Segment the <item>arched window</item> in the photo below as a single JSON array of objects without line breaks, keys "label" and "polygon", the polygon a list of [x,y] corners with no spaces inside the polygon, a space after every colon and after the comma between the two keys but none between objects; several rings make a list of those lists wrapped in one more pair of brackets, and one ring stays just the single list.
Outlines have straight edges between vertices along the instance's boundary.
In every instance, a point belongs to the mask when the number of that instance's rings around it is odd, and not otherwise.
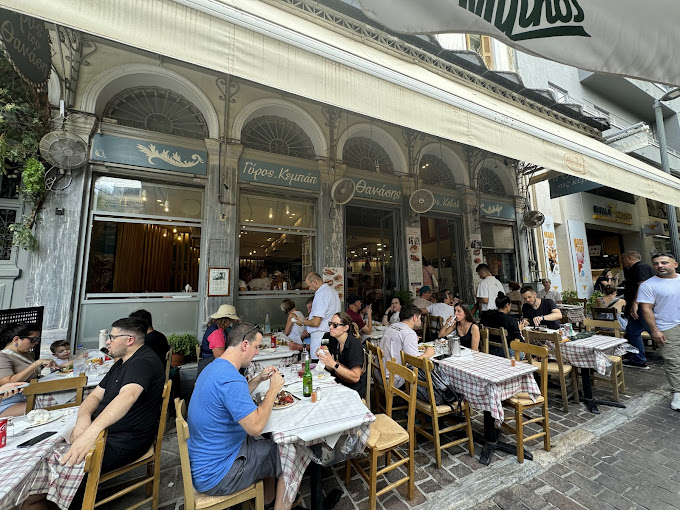
[{"label": "arched window", "polygon": [[284,117],[269,115],[265,115],[252,120],[243,127],[241,134],[241,143],[247,148],[294,157],[314,160],[316,155],[312,141],[305,131],[292,121]]},{"label": "arched window", "polygon": [[343,147],[342,160],[350,167],[375,172],[389,174],[394,174],[394,169],[393,164],[387,152],[377,143],[369,138],[358,136],[347,140]]},{"label": "arched window", "polygon": [[501,180],[493,170],[486,168],[482,168],[479,173],[478,184],[479,189],[483,193],[498,195],[506,195],[506,190]]},{"label": "arched window", "polygon": [[198,109],[187,99],[173,91],[163,88],[148,86],[140,86],[126,89],[118,93],[109,101],[104,109],[103,116],[114,119],[121,125],[157,132],[198,139],[204,139],[208,137],[208,128],[205,119]]},{"label": "arched window", "polygon": [[426,154],[420,159],[419,174],[423,184],[442,187],[450,189],[455,189],[455,181],[451,171],[444,161],[436,156],[430,154]]}]

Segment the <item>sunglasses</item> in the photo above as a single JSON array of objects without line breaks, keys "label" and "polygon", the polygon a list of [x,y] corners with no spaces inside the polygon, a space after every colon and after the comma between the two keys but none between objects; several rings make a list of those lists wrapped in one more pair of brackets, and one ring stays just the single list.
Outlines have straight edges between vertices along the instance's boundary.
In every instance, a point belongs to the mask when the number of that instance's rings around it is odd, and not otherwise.
[{"label": "sunglasses", "polygon": [[333,328],[337,328],[345,325],[344,323],[340,323],[330,322],[328,323],[329,327]]},{"label": "sunglasses", "polygon": [[41,337],[23,337],[21,338],[28,339],[32,342],[30,343],[37,343],[41,341]]}]

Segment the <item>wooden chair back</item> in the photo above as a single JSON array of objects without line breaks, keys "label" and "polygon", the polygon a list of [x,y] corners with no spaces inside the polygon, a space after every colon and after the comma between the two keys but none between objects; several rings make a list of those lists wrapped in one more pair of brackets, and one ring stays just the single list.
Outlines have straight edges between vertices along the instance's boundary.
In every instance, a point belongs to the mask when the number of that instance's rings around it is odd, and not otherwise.
[{"label": "wooden chair back", "polygon": [[24,389],[23,393],[26,397],[26,412],[32,411],[35,406],[36,395],[71,390],[76,390],[75,402],[45,407],[45,409],[50,410],[81,406],[83,398],[83,392],[87,382],[86,374],[82,373],[76,377],[70,377],[62,379],[40,382],[36,379],[31,380],[30,385]]},{"label": "wooden chair back", "polygon": [[417,369],[424,374],[425,380],[418,377],[417,381],[417,385],[426,389],[428,396],[428,403],[433,409],[437,408],[435,399],[431,373],[433,369],[433,362],[426,358],[422,358],[408,354],[402,351],[401,350],[402,364],[407,366],[409,365]]},{"label": "wooden chair back", "polygon": [[371,406],[371,397],[370,399],[373,373],[373,356],[365,347],[363,350],[364,358],[363,371],[366,375],[366,386],[365,397],[366,405],[370,410]]},{"label": "wooden chair back", "polygon": [[[505,359],[509,359],[510,357],[508,346],[507,330],[504,328],[491,328],[483,327],[487,332],[488,338],[486,342],[485,348],[485,352],[488,354],[491,346],[499,347],[503,350]],[[500,338],[500,341],[491,340],[493,338]]]},{"label": "wooden chair back", "polygon": [[165,381],[166,383],[169,379],[169,375],[171,366],[171,362],[173,351],[171,346],[170,348],[167,352],[165,358]]},{"label": "wooden chair back", "polygon": [[[385,374],[385,364],[384,353],[380,347],[368,341],[367,341],[365,345],[371,360],[371,364],[373,368],[370,376],[373,382],[374,396],[373,403],[378,411],[385,411],[387,406],[382,404],[386,401],[386,390],[387,384]],[[376,374],[379,379],[375,380]]]},{"label": "wooden chair back", "polygon": [[422,337],[423,341],[427,341],[429,339],[431,322],[430,314],[425,314],[425,313],[421,315],[421,319]]},{"label": "wooden chair back", "polygon": [[584,324],[586,331],[593,332],[609,336],[613,336],[617,338],[622,338],[622,334],[621,325],[618,320],[613,321],[611,320],[603,320],[585,319]]},{"label": "wooden chair back", "polygon": [[360,340],[361,338],[361,336],[360,331],[358,325],[354,322],[352,322],[352,329],[354,337]]},{"label": "wooden chair back", "polygon": [[514,352],[514,356],[517,361],[519,361],[521,357],[521,353],[525,353],[525,359],[531,363],[535,357],[540,363],[540,367],[539,371],[540,377],[540,386],[539,386],[542,396],[547,399],[547,386],[548,382],[547,371],[547,366],[549,353],[547,347],[539,345],[535,345],[517,340],[513,340],[510,345],[510,347]]},{"label": "wooden chair back", "polygon": [[613,321],[618,321],[618,310],[613,307],[593,307],[592,314],[594,320]]},{"label": "wooden chair back", "polygon": [[564,304],[579,305],[583,306],[585,311],[585,309],[588,301],[587,298],[568,298],[564,300]]},{"label": "wooden chair back", "polygon": [[[407,431],[412,441],[414,436],[414,423],[416,404],[418,373],[417,367],[412,370],[394,361],[387,361],[386,368],[389,373],[389,383],[386,389],[386,395],[387,399],[386,412],[387,416],[391,417],[392,415],[394,397],[397,396],[406,401],[408,406],[407,415]],[[401,377],[404,381],[403,389],[395,387],[395,376]]]},{"label": "wooden chair back", "polygon": [[174,402],[176,411],[176,429],[178,441],[182,477],[184,492],[184,506],[186,510],[195,509],[194,489],[192,480],[187,442],[190,436],[188,425],[186,419],[187,410],[185,402],[183,399],[176,398]]},{"label": "wooden chair back", "polygon": [[82,510],[93,510],[95,505],[97,490],[101,473],[102,462],[105,446],[107,434],[107,428],[99,434],[95,443],[90,449],[85,458],[84,471],[87,475],[87,480],[82,505]]},{"label": "wooden chair back", "polygon": [[201,358],[201,347],[200,343],[195,346],[197,362],[200,362]]},{"label": "wooden chair back", "polygon": [[480,335],[479,352],[489,353],[489,331],[485,328],[480,328]]},{"label": "wooden chair back", "polygon": [[521,317],[522,313],[522,309],[523,303],[521,300],[511,300],[511,313],[516,314],[517,314]]},{"label": "wooden chair back", "polygon": [[563,365],[560,346],[563,341],[560,332],[547,333],[530,330],[525,329],[523,333],[528,343],[547,347],[549,355],[554,356],[556,362],[561,366]]}]

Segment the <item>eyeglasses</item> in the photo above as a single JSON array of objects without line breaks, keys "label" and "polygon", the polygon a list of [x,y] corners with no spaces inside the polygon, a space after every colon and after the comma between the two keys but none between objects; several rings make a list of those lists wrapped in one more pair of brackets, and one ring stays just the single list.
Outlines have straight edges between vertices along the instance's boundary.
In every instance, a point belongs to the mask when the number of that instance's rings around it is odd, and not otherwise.
[{"label": "eyeglasses", "polygon": [[30,343],[37,343],[41,341],[41,337],[20,337],[24,339],[28,339],[32,342]]},{"label": "eyeglasses", "polygon": [[112,341],[117,338],[122,337],[126,337],[135,338],[134,336],[126,334],[114,335],[109,334],[108,337],[109,340]]},{"label": "eyeglasses", "polygon": [[333,328],[337,328],[346,324],[342,323],[328,322],[329,327]]}]

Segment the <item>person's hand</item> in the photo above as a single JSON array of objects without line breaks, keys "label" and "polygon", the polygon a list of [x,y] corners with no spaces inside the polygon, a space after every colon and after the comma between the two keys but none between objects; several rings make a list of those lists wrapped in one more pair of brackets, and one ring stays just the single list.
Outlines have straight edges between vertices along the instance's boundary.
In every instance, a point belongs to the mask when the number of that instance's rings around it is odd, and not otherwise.
[{"label": "person's hand", "polygon": [[310,334],[306,329],[302,331],[300,335],[301,339],[307,338],[311,335]]},{"label": "person's hand", "polygon": [[288,345],[289,349],[293,351],[300,351],[303,349],[303,345],[292,341],[289,341],[287,345]]},{"label": "person's hand", "polygon": [[541,323],[543,318],[542,316],[538,316],[533,318],[533,322],[536,327],[540,326]]},{"label": "person's hand", "polygon": [[262,381],[266,380],[272,377],[278,370],[276,367],[272,366],[267,366],[269,367],[265,367],[259,375]]},{"label": "person's hand", "polygon": [[94,444],[97,438],[97,434],[93,431],[87,430],[74,441],[69,449],[59,461],[59,465],[65,465],[69,467],[83,462],[90,449]]},{"label": "person's hand", "polygon": [[41,369],[45,367],[52,368],[58,368],[58,366],[54,360],[50,359],[39,359],[34,362],[34,363],[37,367],[41,368]]},{"label": "person's hand", "polygon": [[526,319],[522,319],[518,324],[520,330],[523,330],[527,325],[528,327],[529,323]]},{"label": "person's hand", "polygon": [[297,317],[293,317],[290,319],[292,323],[298,323],[299,321]]},{"label": "person's hand", "polygon": [[424,354],[426,357],[430,357],[434,355],[436,351],[435,350],[432,346],[428,346],[425,351]]},{"label": "person's hand", "polygon": [[446,320],[444,325],[445,327],[449,327],[453,326],[454,322],[454,318],[453,316],[449,316]]},{"label": "person's hand", "polygon": [[652,331],[651,336],[653,340],[657,345],[662,346],[666,343],[667,340],[663,332],[657,329],[658,330]]},{"label": "person's hand", "polygon": [[71,442],[73,442],[79,438],[91,424],[91,417],[86,416],[82,416],[78,418],[76,423],[72,431],[70,438]]},{"label": "person's hand", "polygon": [[19,389],[18,387],[24,385],[24,382],[11,382],[0,386],[0,400],[11,397],[12,396],[23,391],[23,388]]},{"label": "person's hand", "polygon": [[630,317],[637,320],[639,317],[637,311],[638,313],[638,304],[637,302],[633,302],[630,307],[629,312]]},{"label": "person's hand", "polygon": [[280,392],[284,385],[284,379],[282,374],[277,370],[270,378],[270,390],[275,391],[276,395]]}]

